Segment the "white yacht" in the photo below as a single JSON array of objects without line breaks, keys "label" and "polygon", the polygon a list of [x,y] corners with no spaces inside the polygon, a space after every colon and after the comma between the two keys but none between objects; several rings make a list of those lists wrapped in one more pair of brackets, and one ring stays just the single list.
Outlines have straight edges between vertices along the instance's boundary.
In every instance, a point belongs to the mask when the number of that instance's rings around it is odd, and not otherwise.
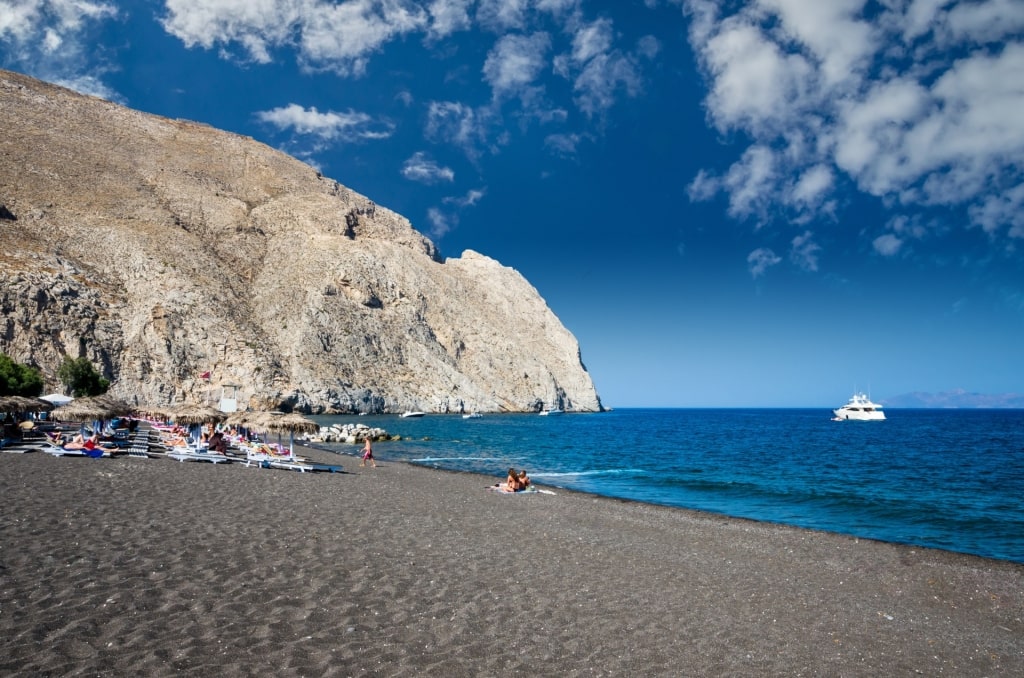
[{"label": "white yacht", "polygon": [[539,412],[540,415],[545,416],[554,415],[558,415],[563,414],[563,410],[559,408],[552,408],[554,409],[544,410]]},{"label": "white yacht", "polygon": [[846,404],[839,408],[834,410],[834,420],[841,421],[851,420],[862,421],[868,421],[885,420],[885,415],[880,404],[872,402],[864,393],[855,393]]},{"label": "white yacht", "polygon": [[417,418],[425,416],[425,413],[420,411],[407,411],[399,415],[403,418]]}]

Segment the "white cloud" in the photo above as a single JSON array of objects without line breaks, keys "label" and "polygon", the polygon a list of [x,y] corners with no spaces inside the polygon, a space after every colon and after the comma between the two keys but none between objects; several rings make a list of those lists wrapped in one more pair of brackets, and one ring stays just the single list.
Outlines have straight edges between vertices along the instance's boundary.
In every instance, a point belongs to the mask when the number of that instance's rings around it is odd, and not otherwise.
[{"label": "white cloud", "polygon": [[[1021,234],[1015,189],[1024,183],[1024,87],[1020,86],[1024,65],[1024,4],[1019,0],[989,0],[955,3],[944,0],[918,0],[869,4],[859,0],[754,0],[726,5],[712,0],[683,0],[690,23],[689,39],[709,84],[705,104],[710,124],[733,139],[749,139],[736,164],[723,174],[701,171],[689,185],[692,200],[707,199],[721,190],[729,194],[729,213],[738,218],[769,215],[772,204],[796,210],[805,216],[829,213],[837,203],[832,197],[846,177],[861,191],[910,212],[936,205],[965,209],[972,222],[995,236]],[[891,239],[881,239],[875,249],[895,246]]]},{"label": "white cloud", "polygon": [[892,234],[889,233],[876,237],[873,242],[873,249],[883,256],[890,257],[896,255],[903,244],[903,240]]},{"label": "white cloud", "polygon": [[303,57],[313,68],[326,68],[344,75],[359,75],[364,73],[370,55],[394,38],[425,28],[428,20],[426,13],[415,4],[401,0],[351,0],[341,4],[318,2],[315,9],[303,18],[299,42]]},{"label": "white cloud", "polygon": [[430,31],[431,37],[442,38],[458,31],[469,29],[472,23],[469,13],[469,9],[474,4],[474,0],[432,0],[427,8],[431,18]]},{"label": "white cloud", "polygon": [[702,51],[703,61],[712,76],[711,90],[706,101],[713,122],[722,131],[733,129],[749,129],[755,133],[766,133],[787,126],[794,105],[802,106],[807,95],[804,90],[813,81],[813,68],[800,54],[788,54],[757,27],[748,23],[736,21],[724,24],[721,31],[710,40]]},{"label": "white cloud", "polygon": [[762,0],[761,5],[766,9],[776,14],[780,20],[778,42],[784,44],[790,40],[804,46],[817,64],[817,73],[823,80],[826,87],[843,81],[860,71],[869,63],[872,55],[877,49],[877,32],[868,22],[855,16],[864,9],[865,0]]},{"label": "white cloud", "polygon": [[821,202],[822,196],[827,195],[834,185],[834,175],[830,167],[822,163],[808,168],[798,179],[790,194],[793,202],[802,205],[816,205]]},{"label": "white cloud", "polygon": [[751,252],[747,258],[748,268],[753,278],[761,277],[769,267],[776,265],[782,261],[771,249],[764,248],[760,248]]},{"label": "white cloud", "polygon": [[550,47],[550,37],[545,33],[537,33],[528,36],[515,34],[504,36],[498,40],[487,56],[483,69],[484,76],[497,96],[520,92],[531,85],[538,77],[546,66],[546,54]]},{"label": "white cloud", "polygon": [[980,2],[956,3],[948,10],[947,27],[955,40],[969,40],[982,43],[998,41],[1007,36],[1019,34],[1024,27],[1024,11],[1019,0],[987,0]]},{"label": "white cloud", "polygon": [[404,162],[401,172],[404,177],[410,180],[426,184],[434,184],[440,182],[450,182],[454,180],[454,171],[447,167],[442,167],[435,161],[431,159],[423,152],[417,152]]},{"label": "white cloud", "polygon": [[582,140],[581,136],[577,134],[572,134],[558,133],[549,135],[546,137],[544,142],[545,146],[557,155],[566,156],[574,156]]},{"label": "white cloud", "polygon": [[311,9],[310,3],[300,0],[282,1],[276,0],[165,0],[166,15],[161,22],[165,30],[182,41],[188,47],[200,46],[205,49],[237,42],[243,46],[251,59],[259,63],[269,63],[271,59],[270,50],[278,45],[288,42],[304,13]]},{"label": "white cloud", "polygon": [[377,121],[367,114],[353,111],[342,113],[331,111],[322,113],[314,107],[306,108],[293,103],[286,106],[256,113],[256,118],[281,130],[292,129],[298,134],[315,137],[324,141],[352,141],[385,138],[391,135],[392,131],[390,124]]},{"label": "white cloud", "polygon": [[527,15],[530,4],[529,0],[479,0],[476,16],[481,25],[497,32],[502,32],[524,28],[527,21]]},{"label": "white cloud", "polygon": [[583,63],[609,51],[613,44],[613,25],[610,19],[600,19],[589,24],[584,25],[573,35],[571,58],[578,63]]},{"label": "white cloud", "polygon": [[[622,90],[629,96],[636,96],[642,87],[642,78],[635,57],[613,48],[614,32],[611,19],[600,19],[589,23],[576,22],[570,51],[556,56],[553,61],[553,69],[556,74],[573,81],[574,98],[577,106],[589,116],[599,115],[613,106],[618,92]],[[645,55],[650,53],[653,45],[648,41],[639,43],[638,48]]]},{"label": "white cloud", "polygon": [[284,46],[298,48],[301,61],[311,68],[332,70],[344,75],[359,75],[364,72],[370,55],[395,38],[428,28],[430,16],[423,8],[409,0],[349,0],[340,4],[323,0],[165,0],[167,13],[162,22],[166,31],[178,38],[188,47],[200,46],[207,49],[219,46],[226,48],[237,43],[249,59],[259,63],[270,63],[272,50]]},{"label": "white cloud", "polygon": [[453,209],[443,209],[436,207],[429,208],[427,214],[430,225],[430,236],[437,241],[459,225],[461,211],[476,204],[485,194],[484,189],[474,189],[469,191],[463,196],[447,197],[442,200],[444,204],[453,206]]},{"label": "white cloud", "polygon": [[731,167],[721,184],[729,192],[729,212],[733,217],[742,218],[756,216],[762,219],[766,218],[766,211],[774,196],[778,182],[776,154],[765,146],[753,146],[746,151],[742,159]]},{"label": "white cloud", "polygon": [[1009,225],[1009,236],[1016,238],[1024,238],[1024,182],[1007,190],[1002,194],[989,196],[980,204],[972,206],[969,213],[973,224],[979,226],[986,232],[991,234],[996,232],[1004,225]]},{"label": "white cloud", "polygon": [[5,54],[5,59],[27,74],[88,94],[124,103],[119,95],[101,81],[108,68],[92,54],[95,50],[88,44],[93,32],[105,22],[118,19],[118,7],[113,3],[82,0],[0,0],[0,46]]},{"label": "white cloud", "polygon": [[818,254],[822,248],[813,241],[813,235],[810,231],[806,231],[801,235],[794,237],[791,242],[790,260],[801,269],[808,271],[813,272],[818,270]]},{"label": "white cloud", "polygon": [[430,224],[430,236],[434,239],[440,239],[454,228],[458,221],[456,216],[445,212],[435,207],[430,207],[427,212],[427,217]]},{"label": "white cloud", "polygon": [[476,158],[481,154],[483,145],[486,143],[489,115],[486,109],[477,109],[458,102],[435,102],[428,105],[425,133],[428,140],[453,144],[460,147],[470,158]]},{"label": "white cloud", "polygon": [[462,208],[474,206],[486,195],[486,189],[470,189],[464,196],[452,197],[447,197],[442,200],[446,204],[452,204]]}]

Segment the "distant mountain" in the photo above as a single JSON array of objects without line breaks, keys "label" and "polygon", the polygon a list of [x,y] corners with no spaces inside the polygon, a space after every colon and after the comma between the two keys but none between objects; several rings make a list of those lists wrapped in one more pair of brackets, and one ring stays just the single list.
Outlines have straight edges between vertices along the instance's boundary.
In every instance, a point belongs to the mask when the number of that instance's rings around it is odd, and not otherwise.
[{"label": "distant mountain", "polygon": [[883,399],[880,403],[891,408],[959,408],[1024,409],[1024,394],[1011,393],[993,394],[972,393],[961,389],[939,393],[914,392]]}]

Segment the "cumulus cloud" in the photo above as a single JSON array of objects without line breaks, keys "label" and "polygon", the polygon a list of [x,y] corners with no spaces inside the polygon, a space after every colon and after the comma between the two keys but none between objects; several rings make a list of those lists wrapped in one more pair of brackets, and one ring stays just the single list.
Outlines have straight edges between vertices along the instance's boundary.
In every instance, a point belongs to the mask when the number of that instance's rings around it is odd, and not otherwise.
[{"label": "cumulus cloud", "polygon": [[515,34],[504,36],[498,40],[487,56],[483,69],[485,79],[490,85],[496,96],[520,93],[531,86],[547,65],[546,54],[550,47],[550,39],[547,33],[539,32],[528,36]]},{"label": "cumulus cloud", "polygon": [[257,119],[273,126],[282,131],[290,129],[299,135],[310,136],[326,142],[347,142],[385,138],[392,134],[392,127],[389,123],[377,121],[367,114],[353,111],[342,113],[332,111],[320,112],[315,107],[305,108],[297,104],[293,103],[286,106],[256,113]]},{"label": "cumulus cloud", "polygon": [[0,45],[4,62],[28,74],[81,92],[121,103],[125,103],[116,92],[103,83],[103,77],[111,68],[103,62],[102,52],[98,57],[89,54],[95,50],[88,44],[93,35],[105,22],[118,19],[120,13],[115,3],[84,0],[0,0]]},{"label": "cumulus cloud", "polygon": [[470,29],[472,22],[469,12],[475,0],[434,0],[428,4],[427,9],[431,17],[430,28],[430,37],[435,38],[442,38],[458,31]]},{"label": "cumulus cloud", "polygon": [[890,233],[886,233],[874,239],[873,243],[873,247],[876,252],[883,256],[890,257],[896,255],[899,251],[903,243],[903,241],[895,235]]},{"label": "cumulus cloud", "polygon": [[[615,103],[618,92],[624,92],[629,96],[636,96],[642,88],[642,75],[635,56],[614,48],[614,28],[611,19],[599,19],[592,22],[577,22],[573,33],[571,49],[567,52],[557,55],[553,61],[554,72],[573,82],[574,100],[578,108],[589,116],[596,116],[608,110]],[[653,46],[650,40],[641,39],[638,48],[643,55],[650,55]]]},{"label": "cumulus cloud", "polygon": [[[413,32],[428,30],[432,14],[410,0],[349,0],[341,4],[323,0],[165,0],[166,14],[162,21],[165,30],[189,47],[229,49],[236,45],[242,49],[242,57],[260,63],[270,63],[274,49],[286,46],[298,49],[301,61],[311,68],[331,70],[343,75],[360,75],[364,72],[370,56],[390,41]],[[435,2],[434,26],[452,26],[437,21],[451,21],[454,15],[444,10],[453,8],[452,3]]]},{"label": "cumulus cloud", "polygon": [[[861,0],[754,0],[726,5],[712,0],[682,0],[690,21],[689,39],[708,83],[705,105],[709,122],[729,138],[751,140],[733,167],[720,174],[703,170],[689,185],[691,199],[706,199],[722,191],[729,195],[729,213],[738,218],[764,218],[773,206],[792,216],[820,215],[835,208],[834,194],[843,183],[909,211],[940,205],[963,209],[973,224],[996,236],[1022,237],[1019,194],[1024,190],[1024,96],[1019,74],[1024,72],[1024,13],[1020,0],[981,0],[969,3],[922,0],[869,6]],[[895,236],[876,241],[876,250],[891,255],[898,247]]]},{"label": "cumulus cloud", "polygon": [[523,28],[526,24],[530,4],[530,0],[479,0],[476,17],[480,24],[493,31],[500,32]]},{"label": "cumulus cloud", "polygon": [[404,162],[401,172],[404,177],[410,180],[426,184],[433,184],[441,182],[452,182],[456,176],[451,168],[441,166],[435,161],[431,159],[423,152],[417,152]]}]

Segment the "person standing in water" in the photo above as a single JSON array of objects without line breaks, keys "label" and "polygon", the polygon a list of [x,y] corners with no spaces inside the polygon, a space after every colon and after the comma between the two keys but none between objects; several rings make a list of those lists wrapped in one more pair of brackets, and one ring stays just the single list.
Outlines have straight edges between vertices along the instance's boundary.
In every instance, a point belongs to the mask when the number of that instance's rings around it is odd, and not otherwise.
[{"label": "person standing in water", "polygon": [[376,468],[376,464],[373,455],[370,436],[365,439],[365,444],[363,450],[362,460],[359,466],[363,468],[368,460],[371,463],[372,467]]}]

